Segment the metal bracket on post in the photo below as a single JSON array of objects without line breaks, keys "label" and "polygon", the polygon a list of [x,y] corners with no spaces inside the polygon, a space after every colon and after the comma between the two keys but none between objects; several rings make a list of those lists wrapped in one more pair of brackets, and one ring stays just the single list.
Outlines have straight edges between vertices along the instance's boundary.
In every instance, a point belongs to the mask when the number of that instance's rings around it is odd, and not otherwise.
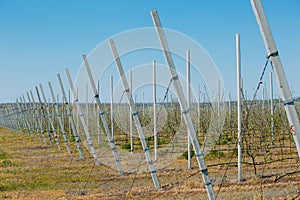
[{"label": "metal bracket on post", "polygon": [[266,56],[266,58],[270,59],[268,58],[273,57],[279,56],[279,54],[277,50],[276,51]]}]

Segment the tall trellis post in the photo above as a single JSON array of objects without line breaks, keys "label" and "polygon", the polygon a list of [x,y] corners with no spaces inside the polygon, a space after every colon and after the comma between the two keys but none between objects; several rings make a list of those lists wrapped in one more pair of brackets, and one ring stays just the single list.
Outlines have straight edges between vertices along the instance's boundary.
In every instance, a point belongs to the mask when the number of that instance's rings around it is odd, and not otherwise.
[{"label": "tall trellis post", "polygon": [[67,139],[66,133],[64,127],[62,120],[63,120],[61,115],[59,111],[58,102],[56,100],[52,86],[51,82],[48,82],[48,85],[51,93],[52,99],[54,106],[54,107],[56,114],[59,124],[62,134],[66,147],[68,154],[72,154],[71,153],[68,140]]},{"label": "tall trellis post", "polygon": [[[44,102],[43,104],[46,109],[47,114],[50,125],[54,136],[55,141],[59,150],[61,150],[60,143],[56,130],[55,125],[54,127],[54,123],[50,110],[50,104],[48,102],[43,89],[42,84],[39,84],[39,85],[42,95]],[[37,92],[38,94],[38,89]]]},{"label": "tall trellis post", "polygon": [[[68,81],[71,89],[72,95],[73,93],[74,104],[76,105],[77,111],[79,114],[80,119],[85,133],[87,142],[91,151],[91,153],[94,159],[96,164],[99,165],[99,162],[96,151],[93,144],[92,139],[89,132],[88,127],[86,123],[87,119],[85,122],[84,116],[79,103],[78,101],[78,97],[72,81],[71,76],[68,69],[66,68],[65,67],[65,72],[67,76]],[[79,126],[79,124],[76,125]]]},{"label": "tall trellis post", "polygon": [[200,145],[198,140],[196,134],[187,105],[179,78],[173,61],[167,41],[164,32],[162,28],[161,23],[156,10],[152,10],[151,13],[152,17],[157,33],[165,58],[169,67],[169,69],[173,82],[179,101],[182,112],[182,114],[189,131],[192,144],[193,145],[197,161],[201,172],[202,172],[202,176],[208,195],[209,199],[215,199],[215,196],[212,185],[212,182],[209,176],[207,167],[204,160],[204,155],[201,149],[200,150]]},{"label": "tall trellis post", "polygon": [[85,66],[91,86],[92,86],[92,90],[94,94],[95,99],[98,106],[99,112],[99,114],[103,123],[107,138],[114,157],[117,168],[117,169],[122,176],[124,174],[118,154],[114,142],[106,120],[105,113],[102,108],[100,100],[98,91],[95,84],[91,71],[89,65],[88,61],[85,55],[82,55],[83,58]]},{"label": "tall trellis post", "polygon": [[61,90],[62,94],[63,102],[65,102],[68,116],[70,123],[71,121],[71,126],[72,130],[79,153],[80,158],[84,158],[82,150],[80,143],[80,138],[76,128],[74,120],[72,114],[71,109],[68,103],[68,102],[63,85],[61,77],[59,73],[58,72],[57,76]]},{"label": "tall trellis post", "polygon": [[109,41],[110,45],[119,73],[120,77],[122,80],[123,87],[129,104],[132,116],[135,122],[136,127],[142,146],[145,153],[145,157],[151,174],[154,185],[156,189],[160,189],[160,185],[156,174],[156,170],[154,167],[149,148],[146,142],[144,132],[143,132],[136,108],[132,96],[132,91],[130,91],[128,83],[126,79],[122,65],[114,42],[112,38]]},{"label": "tall trellis post", "polygon": [[300,126],[298,116],[294,102],[287,80],[281,61],[277,48],[275,44],[274,39],[272,34],[265,14],[260,0],[251,0],[252,7],[263,39],[267,53],[267,58],[271,59],[271,62],[276,79],[281,98],[284,104],[284,106],[287,116],[298,153],[300,159],[300,142],[299,144],[300,136]]}]

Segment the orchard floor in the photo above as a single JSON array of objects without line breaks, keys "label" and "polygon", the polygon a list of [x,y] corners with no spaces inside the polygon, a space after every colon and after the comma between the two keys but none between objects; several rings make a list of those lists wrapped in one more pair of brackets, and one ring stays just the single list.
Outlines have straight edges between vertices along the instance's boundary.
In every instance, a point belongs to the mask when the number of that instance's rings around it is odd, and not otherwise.
[{"label": "orchard floor", "polygon": [[[187,163],[185,159],[179,159],[175,162],[162,170],[158,170],[157,173],[161,186],[161,190],[155,190],[149,173],[134,173],[121,176],[115,170],[102,165],[95,165],[92,158],[87,151],[84,151],[85,160],[79,159],[75,144],[71,144],[72,154],[68,155],[62,145],[63,150],[58,150],[56,146],[44,145],[36,138],[30,137],[16,133],[0,127],[0,199],[208,199],[206,191],[195,158],[193,158],[193,169],[186,169]],[[257,166],[257,173],[264,176],[255,176],[251,161],[246,159],[243,167],[244,179],[242,183],[237,183],[237,169],[235,159],[230,160],[231,164],[220,164],[227,161],[213,157],[206,158],[206,160],[211,178],[215,180],[213,186],[218,199],[300,199],[300,167],[296,152],[293,159],[283,159],[279,161]],[[279,158],[272,158],[275,160]]]}]

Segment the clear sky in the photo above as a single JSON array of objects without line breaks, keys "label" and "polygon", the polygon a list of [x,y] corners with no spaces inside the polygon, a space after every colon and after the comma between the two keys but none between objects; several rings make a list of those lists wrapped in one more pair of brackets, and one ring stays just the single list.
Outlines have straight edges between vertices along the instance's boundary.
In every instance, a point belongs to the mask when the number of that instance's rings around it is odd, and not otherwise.
[{"label": "clear sky", "polygon": [[[16,98],[32,89],[41,82],[45,87],[48,81],[52,81],[56,91],[58,91],[56,74],[60,72],[65,79],[64,68],[69,67],[73,80],[82,61],[81,55],[89,52],[101,42],[118,33],[136,28],[153,27],[150,10],[154,9],[158,10],[163,27],[173,29],[191,37],[204,47],[216,64],[223,78],[226,90],[231,92],[234,99],[236,94],[235,34],[239,32],[241,36],[242,64],[242,72],[244,84],[247,94],[251,96],[256,86],[265,61],[266,52],[249,0],[238,1],[230,0],[226,1],[220,0],[174,1],[144,0],[118,1],[114,0],[106,1],[84,1],[76,0],[72,1],[50,0],[0,0],[0,103],[14,102]],[[263,5],[291,88],[295,96],[300,96],[299,76],[300,72],[300,0],[262,0]],[[269,69],[265,78],[267,83],[269,79]]]}]

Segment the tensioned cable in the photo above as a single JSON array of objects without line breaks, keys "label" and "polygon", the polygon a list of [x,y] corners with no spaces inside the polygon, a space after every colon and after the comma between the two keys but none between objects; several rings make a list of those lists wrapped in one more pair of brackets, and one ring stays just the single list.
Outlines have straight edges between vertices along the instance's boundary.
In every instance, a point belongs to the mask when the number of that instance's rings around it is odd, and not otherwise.
[{"label": "tensioned cable", "polygon": [[173,80],[172,77],[169,82],[168,86],[164,95],[164,97],[162,103],[161,102],[159,110],[157,114],[157,118],[158,118],[162,110],[163,106],[164,103],[168,95],[169,91],[170,88]]},{"label": "tensioned cable", "polygon": [[[254,93],[253,98],[250,103],[248,110],[246,106],[247,112],[246,117],[246,121],[248,121],[249,115],[258,91],[262,83],[263,78],[265,73],[266,68],[268,64],[270,56],[272,56],[273,55],[269,55],[265,58],[267,58],[260,77],[259,82]],[[216,200],[222,187],[227,173],[229,168],[229,165],[227,165],[223,176],[220,184],[218,188],[218,190],[216,194]],[[234,154],[234,150],[233,153],[232,153],[229,161],[230,163],[233,158]],[[240,138],[237,138],[237,141],[235,146],[236,148],[238,144],[238,140],[239,142]],[[245,97],[243,93],[243,89],[241,89],[242,96]],[[241,133],[240,137],[243,135]],[[242,131],[243,133],[243,128]]]},{"label": "tensioned cable", "polygon": [[82,189],[81,190],[80,192],[79,190],[79,195],[83,195],[84,193],[84,189],[85,191],[88,181],[89,183],[90,178],[95,166],[96,166],[96,162],[93,162],[93,164],[91,170],[89,172],[88,177]]},{"label": "tensioned cable", "polygon": [[118,105],[120,105],[124,95],[126,91],[125,89],[122,93],[121,97],[119,101]]},{"label": "tensioned cable", "polygon": [[134,177],[127,193],[126,192],[125,200],[129,198],[134,184],[136,179],[137,179],[137,175],[139,171],[140,167],[144,162],[143,160],[141,163],[140,161],[140,163],[137,167],[135,174],[134,172]]},{"label": "tensioned cable", "polygon": [[[260,77],[259,82],[257,86],[252,99],[250,103],[249,109],[247,109],[247,112],[246,119],[248,119],[248,114],[249,114],[251,109],[253,105],[253,103],[257,95],[258,90],[259,90],[261,85],[262,85],[263,82],[262,82],[265,72],[266,69],[269,62],[269,58],[273,55],[271,54],[266,57],[267,58],[262,72]],[[241,91],[242,93],[242,95],[245,99],[244,93],[243,95],[243,90]]]}]

